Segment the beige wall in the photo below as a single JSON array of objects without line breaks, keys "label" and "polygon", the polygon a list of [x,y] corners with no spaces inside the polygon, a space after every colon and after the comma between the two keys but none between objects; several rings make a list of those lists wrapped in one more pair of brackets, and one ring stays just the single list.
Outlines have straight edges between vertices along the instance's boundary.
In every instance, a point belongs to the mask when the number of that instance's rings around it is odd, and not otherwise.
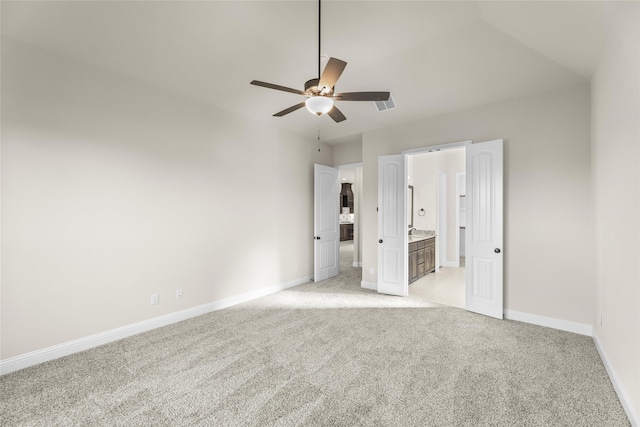
[{"label": "beige wall", "polygon": [[594,302],[594,243],[590,181],[590,88],[585,84],[535,96],[467,110],[363,134],[364,189],[363,212],[363,281],[375,284],[377,271],[377,157],[383,155],[397,154],[407,149],[468,140],[479,142],[497,139],[505,139],[505,267],[504,276],[505,308],[518,311],[591,325]]},{"label": "beige wall", "polygon": [[333,165],[335,166],[353,164],[362,162],[362,140],[345,143],[338,143],[333,146]]},{"label": "beige wall", "polygon": [[[332,148],[323,144],[320,154],[314,142],[122,77],[2,37],[2,298],[1,315],[2,359],[254,290],[312,276],[312,228],[313,162],[332,164]],[[160,305],[150,306],[150,293],[160,293]],[[184,297],[176,301],[174,291],[182,287]]]},{"label": "beige wall", "polygon": [[595,326],[595,334],[614,373],[635,412],[636,421],[640,420],[640,195],[640,40],[639,4],[624,4],[620,12],[621,16],[614,25],[592,81],[592,137],[593,185],[595,198],[596,252],[596,306],[592,322]]}]

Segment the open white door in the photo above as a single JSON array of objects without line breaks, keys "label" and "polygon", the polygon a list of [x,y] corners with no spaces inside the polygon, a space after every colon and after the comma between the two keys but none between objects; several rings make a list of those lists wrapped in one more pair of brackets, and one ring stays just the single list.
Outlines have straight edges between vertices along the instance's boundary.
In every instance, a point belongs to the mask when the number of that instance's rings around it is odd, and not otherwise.
[{"label": "open white door", "polygon": [[315,283],[337,275],[340,271],[340,235],[339,212],[339,195],[340,191],[339,180],[339,170],[331,167],[315,164],[314,169],[314,279]]},{"label": "open white door", "polygon": [[466,146],[466,216],[465,268],[466,272],[465,305],[466,310],[501,319],[503,318],[503,157],[503,140],[496,140]]},{"label": "open white door", "polygon": [[406,191],[407,187],[405,155],[394,155],[392,156],[380,156],[378,162],[378,288],[378,292],[388,294],[402,296],[408,296],[408,263],[407,242],[408,236]]}]

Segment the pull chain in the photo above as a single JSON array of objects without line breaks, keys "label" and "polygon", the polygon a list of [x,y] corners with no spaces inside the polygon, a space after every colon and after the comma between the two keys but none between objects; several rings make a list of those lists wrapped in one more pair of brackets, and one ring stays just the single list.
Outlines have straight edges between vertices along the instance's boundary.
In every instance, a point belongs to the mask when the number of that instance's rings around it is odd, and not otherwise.
[{"label": "pull chain", "polygon": [[320,146],[320,116],[318,116],[317,121],[317,134],[318,150],[316,151],[320,152],[321,151]]}]

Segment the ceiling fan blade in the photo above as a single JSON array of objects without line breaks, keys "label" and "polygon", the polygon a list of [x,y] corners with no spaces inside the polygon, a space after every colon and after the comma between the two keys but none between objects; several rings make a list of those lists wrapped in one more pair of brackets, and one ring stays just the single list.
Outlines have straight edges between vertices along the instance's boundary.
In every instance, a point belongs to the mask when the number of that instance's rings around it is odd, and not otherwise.
[{"label": "ceiling fan blade", "polygon": [[348,101],[388,101],[391,92],[351,92],[349,93],[342,93],[332,96],[333,100]]},{"label": "ceiling fan blade", "polygon": [[342,112],[334,105],[333,107],[327,114],[337,123],[344,121],[346,118]]},{"label": "ceiling fan blade", "polygon": [[326,87],[328,90],[332,89],[340,76],[344,70],[347,64],[346,62],[335,58],[330,58],[322,73],[318,86],[321,90]]},{"label": "ceiling fan blade", "polygon": [[297,110],[305,106],[305,102],[302,102],[279,112],[274,114],[273,116],[277,117],[281,117],[292,112]]},{"label": "ceiling fan blade", "polygon": [[283,91],[293,93],[295,94],[306,95],[303,91],[296,89],[291,88],[265,82],[254,80],[249,83],[250,84],[267,88]]}]

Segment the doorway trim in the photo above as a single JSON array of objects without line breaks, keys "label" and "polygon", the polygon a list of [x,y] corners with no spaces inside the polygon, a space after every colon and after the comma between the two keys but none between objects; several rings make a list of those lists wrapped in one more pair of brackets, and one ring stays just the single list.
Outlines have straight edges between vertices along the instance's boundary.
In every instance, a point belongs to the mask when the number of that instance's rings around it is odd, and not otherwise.
[{"label": "doorway trim", "polygon": [[472,144],[472,140],[467,140],[465,141],[455,142],[436,145],[406,150],[402,151],[401,154],[408,155],[419,154],[446,150],[458,148],[462,148]]},{"label": "doorway trim", "polygon": [[456,220],[455,228],[456,232],[455,243],[455,260],[451,267],[460,267],[461,248],[463,239],[460,238],[465,235],[461,232],[464,223],[466,227],[466,204],[463,212],[461,205],[461,198],[464,194],[466,198],[466,191],[464,191],[466,180],[466,172],[460,172],[456,174],[456,216],[455,214]]},{"label": "doorway trim", "polygon": [[449,263],[447,258],[448,246],[447,195],[447,173],[441,170],[437,170],[437,198],[438,208],[437,225],[437,235],[436,239],[438,249],[436,255],[435,273],[439,272],[439,267],[442,266],[447,267]]},{"label": "doorway trim", "polygon": [[[356,182],[353,183],[355,189],[354,196],[354,233],[353,237],[354,255],[353,267],[358,268],[362,268],[362,256],[361,231],[361,221],[360,217],[361,213],[361,205],[363,192],[362,183],[362,173],[363,163],[361,162],[345,164],[335,166],[339,171],[339,177],[342,178],[342,171],[345,170],[354,169],[356,173],[360,173],[359,180],[360,189],[356,184]],[[354,181],[356,181],[358,177],[354,177]],[[341,178],[339,183],[342,183]]]},{"label": "doorway trim", "polygon": [[[405,155],[405,159],[411,155],[422,154],[442,151],[461,148],[465,148],[473,143],[472,140],[466,140],[462,141],[423,147],[405,150],[400,153]],[[436,258],[436,271],[438,271],[440,264],[447,266],[452,266],[454,262],[448,262],[447,265],[443,264],[448,260],[443,260]],[[456,245],[457,253],[457,267],[459,267],[459,242],[458,240]],[[440,183],[437,181],[438,201],[440,198]],[[457,228],[456,237],[459,241],[459,228]],[[456,219],[459,214],[459,212],[456,212]],[[438,221],[438,227],[440,227],[440,221]],[[438,181],[440,180],[440,176],[438,174]],[[459,227],[458,223],[455,227]],[[439,249],[438,252],[437,257],[439,256]],[[439,241],[442,240],[438,238]],[[457,181],[456,186],[457,188]]]}]

